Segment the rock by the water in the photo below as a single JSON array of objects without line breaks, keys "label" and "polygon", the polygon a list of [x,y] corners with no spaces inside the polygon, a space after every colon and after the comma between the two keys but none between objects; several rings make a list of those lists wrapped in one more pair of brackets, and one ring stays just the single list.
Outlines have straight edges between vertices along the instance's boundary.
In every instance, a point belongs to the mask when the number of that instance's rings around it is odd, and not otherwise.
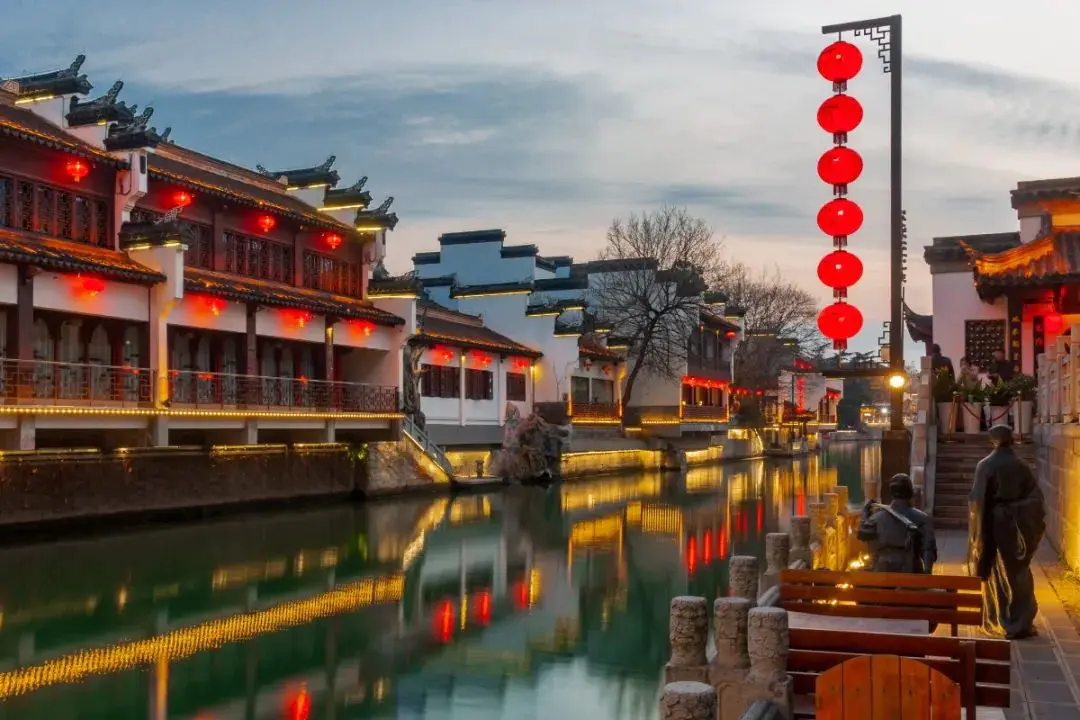
[{"label": "rock by the water", "polygon": [[496,452],[492,462],[493,472],[504,479],[521,482],[545,479],[550,480],[559,475],[563,444],[568,434],[564,429],[546,422],[536,412],[522,420],[516,407],[508,406],[502,449]]}]

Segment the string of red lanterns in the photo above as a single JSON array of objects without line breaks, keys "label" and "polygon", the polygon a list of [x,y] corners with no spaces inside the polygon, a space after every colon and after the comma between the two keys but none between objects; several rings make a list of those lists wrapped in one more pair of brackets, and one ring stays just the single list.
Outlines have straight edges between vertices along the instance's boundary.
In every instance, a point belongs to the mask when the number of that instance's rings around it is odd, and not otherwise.
[{"label": "string of red lanterns", "polygon": [[818,326],[823,335],[832,340],[835,350],[845,350],[848,340],[860,332],[863,322],[862,315],[856,307],[846,302],[847,291],[862,278],[863,265],[859,258],[846,250],[848,238],[862,227],[864,216],[860,206],[846,197],[848,185],[860,177],[864,166],[861,156],[847,145],[847,135],[859,126],[863,117],[863,109],[857,100],[846,94],[847,82],[858,74],[863,64],[862,52],[855,46],[842,40],[831,44],[821,52],[817,64],[818,72],[833,84],[834,94],[820,106],[817,115],[818,126],[833,136],[834,147],[826,151],[819,160],[817,170],[822,181],[833,187],[834,199],[826,203],[817,213],[817,223],[820,230],[833,239],[834,250],[823,258],[816,269],[822,283],[833,290],[835,302],[823,309],[818,317]]}]

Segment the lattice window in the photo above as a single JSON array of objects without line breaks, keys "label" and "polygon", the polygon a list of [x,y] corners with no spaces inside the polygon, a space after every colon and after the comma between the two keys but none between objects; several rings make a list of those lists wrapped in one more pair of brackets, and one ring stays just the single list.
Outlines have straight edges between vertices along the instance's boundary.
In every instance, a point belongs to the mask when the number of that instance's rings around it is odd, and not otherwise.
[{"label": "lattice window", "polygon": [[1006,349],[1006,320],[966,320],[965,325],[965,354],[971,363],[984,370],[988,368],[993,360],[993,351]]},{"label": "lattice window", "polygon": [[524,373],[506,372],[506,392],[508,401],[515,401],[524,402],[527,398],[527,389],[526,376]]},{"label": "lattice window", "polygon": [[293,251],[290,246],[259,238],[250,237],[236,233],[226,232],[224,236],[226,271],[249,277],[288,283],[292,282]]},{"label": "lattice window", "polygon": [[[184,258],[185,266],[213,269],[213,227],[183,219],[179,219],[179,226],[187,247]],[[149,223],[157,221],[164,215],[145,208],[135,208],[131,213],[131,222],[136,223]]]},{"label": "lattice window", "polygon": [[34,231],[45,234],[53,234],[54,230],[53,225],[55,214],[55,198],[56,194],[51,187],[41,185],[37,185],[37,210],[34,222]]},{"label": "lattice window", "polygon": [[10,178],[0,177],[0,226],[7,227],[12,227],[15,222],[14,197],[14,183]]},{"label": "lattice window", "polygon": [[304,252],[303,259],[302,283],[304,287],[344,295],[358,297],[362,296],[362,264],[345,261],[311,252]]},{"label": "lattice window", "polygon": [[34,229],[34,206],[35,188],[33,184],[25,181],[20,181],[17,185],[17,211],[20,217],[19,227],[24,230],[31,231]]},{"label": "lattice window", "polygon": [[112,244],[111,231],[110,204],[106,201],[75,194],[67,190],[40,183],[0,176],[0,226],[9,227],[64,239],[105,246]]},{"label": "lattice window", "polygon": [[57,226],[56,235],[61,238],[69,240],[73,238],[73,196],[67,192],[58,192],[56,206]]}]

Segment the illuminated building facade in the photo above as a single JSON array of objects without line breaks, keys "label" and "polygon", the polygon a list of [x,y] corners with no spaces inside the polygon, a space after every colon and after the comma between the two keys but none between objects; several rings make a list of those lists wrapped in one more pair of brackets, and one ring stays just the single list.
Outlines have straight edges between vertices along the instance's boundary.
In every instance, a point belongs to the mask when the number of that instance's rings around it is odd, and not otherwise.
[{"label": "illuminated building facade", "polygon": [[150,125],[151,107],[140,111],[118,99],[122,83],[93,99],[81,56],[68,69],[0,81],[0,392],[3,396],[0,437],[8,450],[70,445],[123,446],[218,443],[252,444],[268,437],[323,442],[390,430],[398,419],[402,342],[415,330],[411,303],[391,298],[374,302],[366,297],[370,269],[385,253],[386,233],[397,225],[388,200],[374,210],[363,180],[343,189],[332,158],[317,166],[286,170],[246,169],[179,145]]}]

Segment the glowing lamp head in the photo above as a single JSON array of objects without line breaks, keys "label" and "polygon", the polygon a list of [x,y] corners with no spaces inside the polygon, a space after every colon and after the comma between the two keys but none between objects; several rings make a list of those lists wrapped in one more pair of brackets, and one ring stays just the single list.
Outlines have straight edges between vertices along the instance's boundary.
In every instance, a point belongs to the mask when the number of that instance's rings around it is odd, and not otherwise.
[{"label": "glowing lamp head", "polygon": [[264,214],[259,216],[257,222],[258,226],[263,233],[268,233],[275,227],[277,223],[275,218],[272,215]]},{"label": "glowing lamp head", "polygon": [[175,207],[185,208],[191,205],[193,201],[193,197],[192,194],[186,191],[179,191],[174,194],[173,199]]},{"label": "glowing lamp head", "polygon": [[727,338],[731,339],[736,337],[737,333],[732,330],[728,330],[725,334]]},{"label": "glowing lamp head", "polygon": [[89,166],[87,162],[79,159],[73,159],[66,162],[65,169],[69,177],[76,183],[78,183],[89,174]]},{"label": "glowing lamp head", "polygon": [[888,383],[891,388],[897,390],[901,389],[906,386],[908,381],[907,376],[901,373],[894,373],[888,377]]}]

